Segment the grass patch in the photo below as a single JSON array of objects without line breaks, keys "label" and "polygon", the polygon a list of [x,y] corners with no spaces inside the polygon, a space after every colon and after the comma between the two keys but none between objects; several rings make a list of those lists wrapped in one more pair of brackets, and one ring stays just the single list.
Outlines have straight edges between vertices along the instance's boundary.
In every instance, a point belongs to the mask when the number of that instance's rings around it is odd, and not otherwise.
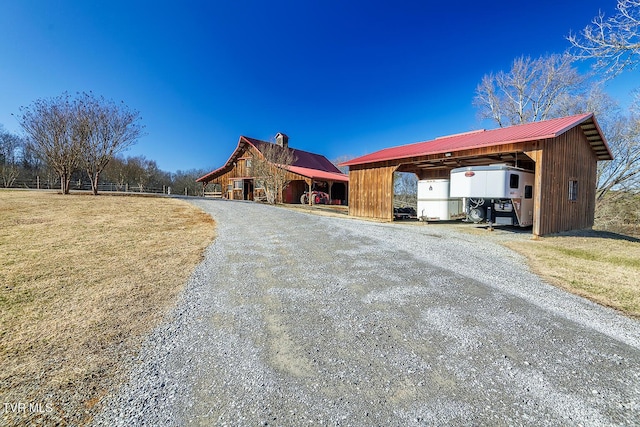
[{"label": "grass patch", "polygon": [[548,237],[532,240],[505,243],[510,248],[526,256],[533,271],[551,283],[603,305],[617,309],[632,317],[640,318],[640,240],[626,236],[602,231],[591,231]]},{"label": "grass patch", "polygon": [[4,424],[79,425],[90,421],[100,399],[117,386],[127,372],[123,367],[130,363],[145,336],[163,317],[174,304],[188,277],[202,258],[203,250],[214,238],[214,223],[210,216],[184,201],[162,198],[68,195],[30,191],[0,191],[0,377],[0,403],[26,404],[25,411],[2,411]]}]

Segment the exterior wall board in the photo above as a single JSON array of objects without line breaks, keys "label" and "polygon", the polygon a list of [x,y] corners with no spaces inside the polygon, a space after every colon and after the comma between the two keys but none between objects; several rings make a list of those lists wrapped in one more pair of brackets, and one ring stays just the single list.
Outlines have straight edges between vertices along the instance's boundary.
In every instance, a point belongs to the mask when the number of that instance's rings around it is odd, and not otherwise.
[{"label": "exterior wall board", "polygon": [[393,215],[393,174],[398,166],[383,166],[374,168],[358,168],[350,169],[349,178],[349,214],[355,216],[368,217],[392,221]]},{"label": "exterior wall board", "polygon": [[[592,228],[594,220],[597,159],[580,128],[576,127],[554,139],[544,141],[542,145],[544,153],[540,163],[536,164],[536,179],[540,179],[540,211],[538,230],[534,229],[534,234],[543,235],[576,229]],[[569,201],[569,183],[572,179],[578,182],[578,189],[577,200]]]}]

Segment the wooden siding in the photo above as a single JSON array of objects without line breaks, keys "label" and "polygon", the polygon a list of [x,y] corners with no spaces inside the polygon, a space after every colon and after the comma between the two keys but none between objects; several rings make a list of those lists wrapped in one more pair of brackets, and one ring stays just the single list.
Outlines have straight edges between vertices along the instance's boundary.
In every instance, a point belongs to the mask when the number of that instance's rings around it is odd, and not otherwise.
[{"label": "wooden siding", "polygon": [[[537,206],[534,216],[534,235],[542,235],[577,229],[592,228],[594,220],[597,160],[594,153],[580,128],[574,128],[556,138],[542,141],[540,145],[542,151],[537,154],[535,194]],[[572,179],[578,182],[578,192],[576,201],[569,201],[569,183]]]},{"label": "wooden siding", "polygon": [[450,179],[450,169],[440,169],[431,171],[427,170],[421,170],[416,173],[419,180],[434,179]]},{"label": "wooden siding", "polygon": [[540,220],[542,212],[541,205],[542,207],[542,168],[538,165],[542,165],[543,153],[544,153],[543,146],[543,141],[538,141],[526,144],[524,153],[534,161],[535,167],[533,195],[534,199],[533,226],[532,233],[538,237],[540,234]]},{"label": "wooden siding", "polygon": [[[233,168],[227,172],[213,179],[210,183],[220,184],[222,188],[222,193],[226,195],[227,198],[238,200],[242,200],[244,196],[244,190],[235,189],[229,192],[228,186],[233,184],[234,180],[254,179],[251,168],[247,166],[247,160],[255,161],[252,157],[257,157],[261,155],[252,147],[247,145],[243,151],[239,153],[239,157],[234,164]],[[309,179],[293,172],[287,171],[284,178],[289,181],[295,181],[300,180],[305,182],[309,182]]]},{"label": "wooden siding", "polygon": [[388,165],[371,168],[360,168],[357,166],[350,168],[349,177],[349,214],[355,216],[369,217],[391,221],[393,218],[393,174],[399,166],[393,165]]}]

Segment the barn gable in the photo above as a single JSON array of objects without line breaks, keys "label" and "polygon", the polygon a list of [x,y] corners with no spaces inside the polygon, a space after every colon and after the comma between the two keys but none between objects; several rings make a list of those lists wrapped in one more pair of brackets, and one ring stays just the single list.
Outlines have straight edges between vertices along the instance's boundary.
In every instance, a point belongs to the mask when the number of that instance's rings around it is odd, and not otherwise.
[{"label": "barn gable", "polygon": [[[288,146],[288,137],[280,133],[276,138],[278,147],[283,150],[290,150],[295,160],[291,165],[272,165],[276,167],[286,169],[287,173],[286,179],[291,182],[283,194],[283,201],[290,203],[294,203],[300,200],[300,196],[311,188],[321,187],[334,198],[336,203],[346,203],[347,196],[348,176],[344,174],[324,156],[293,148]],[[254,200],[256,188],[256,177],[252,176],[251,161],[255,156],[261,156],[264,148],[275,144],[244,136],[240,136],[237,146],[223,166],[195,180],[206,186],[210,183],[219,184],[223,196],[231,199]]]}]

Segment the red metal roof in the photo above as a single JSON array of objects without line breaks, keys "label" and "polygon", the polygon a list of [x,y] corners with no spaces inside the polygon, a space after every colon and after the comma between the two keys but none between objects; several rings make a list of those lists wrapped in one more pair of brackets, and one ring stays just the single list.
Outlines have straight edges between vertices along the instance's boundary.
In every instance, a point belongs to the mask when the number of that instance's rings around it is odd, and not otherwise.
[{"label": "red metal roof", "polygon": [[[295,159],[292,165],[286,168],[303,176],[314,179],[326,179],[336,181],[348,181],[348,176],[344,174],[332,163],[325,157],[321,155],[293,148],[288,148],[292,153]],[[231,170],[247,144],[251,145],[257,150],[261,152],[264,145],[273,143],[242,136],[239,139],[237,147],[223,166],[197,179],[196,182],[209,182],[217,177],[226,173]]]},{"label": "red metal roof", "polygon": [[[332,163],[325,157],[321,155],[293,148],[289,148],[295,159],[291,166],[297,166],[302,168],[323,171],[341,174],[343,173]],[[251,138],[245,137],[258,151],[262,151],[262,148],[267,144],[272,144],[269,142],[263,141]]]},{"label": "red metal roof", "polygon": [[336,173],[315,169],[291,165],[292,166],[284,166],[284,168],[294,173],[313,179],[328,180],[333,181],[348,182],[349,180],[348,176],[340,172]]},{"label": "red metal roof", "polygon": [[340,166],[347,166],[428,155],[505,144],[531,141],[556,137],[576,126],[592,120],[599,136],[595,145],[592,141],[592,147],[599,147],[598,158],[602,160],[612,159],[611,153],[592,113],[578,115],[490,130],[480,130],[437,138],[433,140],[388,148],[341,163]]}]

